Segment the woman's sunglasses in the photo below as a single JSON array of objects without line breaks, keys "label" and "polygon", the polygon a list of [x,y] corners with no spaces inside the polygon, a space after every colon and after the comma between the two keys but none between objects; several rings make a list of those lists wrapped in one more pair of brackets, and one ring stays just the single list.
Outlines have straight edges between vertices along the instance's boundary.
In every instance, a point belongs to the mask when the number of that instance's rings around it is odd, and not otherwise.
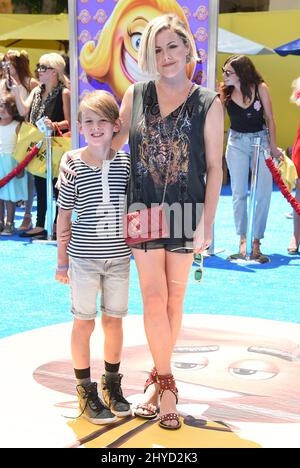
[{"label": "woman's sunglasses", "polygon": [[46,72],[48,70],[53,70],[53,67],[44,65],[37,64],[36,69],[37,72]]},{"label": "woman's sunglasses", "polygon": [[[199,253],[194,253],[193,255],[193,259],[194,263],[198,266],[194,273],[194,277],[195,281],[199,283],[202,281],[203,277],[203,255]],[[182,246],[184,247],[178,247],[171,250],[171,252],[181,252],[179,253],[185,252],[189,252],[193,251],[193,247],[188,247]]]},{"label": "woman's sunglasses", "polygon": [[230,76],[235,74],[236,73],[228,70],[226,70],[223,66],[222,69],[223,74],[225,74],[225,76],[230,77]]},{"label": "woman's sunglasses", "polygon": [[194,255],[194,263],[199,267],[195,270],[194,275],[194,279],[199,283],[202,281],[203,277],[203,255],[199,253],[195,254]]}]

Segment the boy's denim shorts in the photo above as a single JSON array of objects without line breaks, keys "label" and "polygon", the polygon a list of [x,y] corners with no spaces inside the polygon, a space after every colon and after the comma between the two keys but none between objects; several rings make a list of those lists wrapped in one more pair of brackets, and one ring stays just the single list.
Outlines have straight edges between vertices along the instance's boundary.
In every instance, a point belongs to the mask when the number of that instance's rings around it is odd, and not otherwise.
[{"label": "boy's denim shorts", "polygon": [[97,314],[97,300],[99,291],[101,291],[101,311],[108,316],[115,318],[121,318],[126,316],[128,311],[129,280],[130,266],[130,257],[124,257],[104,260],[100,259],[91,259],[70,257],[69,270],[69,274],[71,294],[71,311],[76,319],[83,320],[92,320],[96,318]]}]

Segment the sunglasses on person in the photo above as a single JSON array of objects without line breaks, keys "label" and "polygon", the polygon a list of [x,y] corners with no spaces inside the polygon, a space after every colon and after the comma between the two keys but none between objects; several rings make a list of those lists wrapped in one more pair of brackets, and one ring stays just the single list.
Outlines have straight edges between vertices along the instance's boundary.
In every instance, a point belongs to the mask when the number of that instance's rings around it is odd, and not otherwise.
[{"label": "sunglasses on person", "polygon": [[51,70],[55,69],[53,67],[39,64],[37,64],[36,69],[37,72],[46,72],[47,70]]},{"label": "sunglasses on person", "polygon": [[223,75],[224,73],[227,77],[231,77],[230,76],[235,74],[236,73],[228,70],[226,70],[223,66],[222,69]]}]

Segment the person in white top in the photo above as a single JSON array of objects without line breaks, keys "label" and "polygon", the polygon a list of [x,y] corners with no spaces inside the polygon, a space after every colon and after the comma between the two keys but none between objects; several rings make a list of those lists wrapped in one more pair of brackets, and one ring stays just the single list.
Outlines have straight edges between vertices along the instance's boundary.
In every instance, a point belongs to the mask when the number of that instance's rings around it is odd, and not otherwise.
[{"label": "person in white top", "polygon": [[[12,157],[17,141],[17,135],[22,119],[18,114],[15,101],[12,95],[3,95],[0,99],[0,180],[10,173],[18,164]],[[15,207],[18,200],[27,200],[28,196],[27,183],[27,177],[25,172],[20,178],[15,177],[7,184],[0,188],[0,234],[8,236],[13,235],[15,231],[14,226]],[[5,220],[5,208],[6,210],[6,223]]]},{"label": "person in white top", "polygon": [[[29,60],[27,52],[24,50],[19,51],[17,50],[11,49],[3,56],[3,61],[9,64],[10,75],[20,87],[23,99],[25,100],[33,89],[39,85],[39,82],[33,77],[29,67]],[[32,174],[28,173],[27,177],[28,185],[28,197],[25,208],[25,211],[22,223],[18,229],[21,231],[26,231],[32,227],[32,218],[31,214],[34,194],[34,179]],[[7,73],[4,73],[3,77],[0,82],[0,95],[9,91],[10,87]]]}]

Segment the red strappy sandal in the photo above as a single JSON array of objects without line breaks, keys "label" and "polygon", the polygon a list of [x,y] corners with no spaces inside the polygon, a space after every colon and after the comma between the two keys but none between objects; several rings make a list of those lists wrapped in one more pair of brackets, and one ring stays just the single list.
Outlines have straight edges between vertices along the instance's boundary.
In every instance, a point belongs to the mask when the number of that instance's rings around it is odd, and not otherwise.
[{"label": "red strappy sandal", "polygon": [[[159,409],[156,405],[149,403],[140,403],[142,404],[138,404],[134,412],[134,415],[141,418],[150,420],[156,418],[158,414],[159,410]],[[144,388],[144,393],[146,392],[149,386],[153,384],[158,383],[158,374],[156,368],[154,367],[145,383]],[[143,411],[147,411],[149,413],[147,414],[138,411],[139,409]]]},{"label": "red strappy sandal", "polygon": [[[176,399],[176,405],[178,402],[178,391],[176,387],[176,383],[172,374],[167,375],[158,375],[158,379],[160,386],[159,395],[161,399],[165,391],[169,390],[173,393]],[[181,427],[181,423],[179,417],[177,413],[168,413],[161,416],[160,415],[160,419],[159,426],[164,429],[171,430],[176,430]],[[178,422],[176,426],[165,424],[166,421],[174,421]]]}]

